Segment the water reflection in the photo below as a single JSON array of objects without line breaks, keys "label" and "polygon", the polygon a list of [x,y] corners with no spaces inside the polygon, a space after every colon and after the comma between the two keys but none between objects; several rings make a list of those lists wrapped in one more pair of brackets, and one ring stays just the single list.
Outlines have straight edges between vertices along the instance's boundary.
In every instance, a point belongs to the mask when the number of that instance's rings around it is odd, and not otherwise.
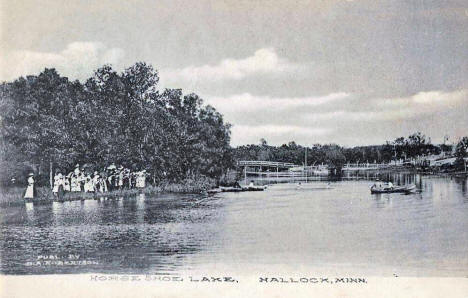
[{"label": "water reflection", "polygon": [[[16,274],[72,273],[89,272],[132,273],[176,273],[182,270],[204,268],[208,263],[243,270],[260,270],[267,265],[277,266],[286,263],[292,266],[343,268],[383,274],[387,272],[385,268],[404,270],[409,274],[437,272],[437,274],[460,275],[468,273],[468,257],[465,250],[468,245],[468,210],[467,179],[456,178],[428,177],[406,173],[367,173],[341,181],[332,181],[330,189],[317,187],[324,182],[311,182],[299,191],[291,184],[278,184],[270,186],[265,192],[237,193],[225,193],[207,197],[195,195],[168,195],[110,198],[39,205],[29,205],[1,208],[1,269],[3,273]],[[76,253],[82,259],[99,263],[83,266],[51,266],[29,267],[24,265],[42,255],[65,256]],[[369,188],[377,178],[399,185],[415,183],[421,192],[411,194],[370,194]]]},{"label": "water reflection", "polygon": [[[2,271],[6,273],[57,273],[97,271],[104,272],[131,272],[142,270],[146,272],[166,270],[179,266],[182,261],[176,257],[196,252],[202,244],[208,242],[213,233],[207,234],[202,226],[216,213],[216,209],[209,208],[206,203],[194,204],[195,200],[173,196],[163,196],[147,201],[144,195],[138,197],[79,201],[39,205],[27,204],[26,206],[5,208],[6,214],[2,218]],[[54,255],[63,256],[77,253],[82,259],[99,261],[99,265],[73,267],[57,266],[25,267],[26,262],[36,261],[40,255]],[[24,220],[17,217],[23,213]]]}]

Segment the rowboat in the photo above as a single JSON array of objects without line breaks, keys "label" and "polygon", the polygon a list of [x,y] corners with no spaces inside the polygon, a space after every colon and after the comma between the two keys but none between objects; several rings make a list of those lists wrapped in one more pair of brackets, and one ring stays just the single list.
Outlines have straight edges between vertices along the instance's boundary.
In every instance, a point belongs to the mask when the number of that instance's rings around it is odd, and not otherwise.
[{"label": "rowboat", "polygon": [[244,190],[240,187],[220,187],[221,191],[224,192],[240,192]]},{"label": "rowboat", "polygon": [[253,186],[233,187],[222,187],[221,185],[221,187],[214,189],[207,190],[207,193],[212,194],[223,192],[236,192],[255,191],[263,191],[267,188],[264,186]]},{"label": "rowboat", "polygon": [[389,186],[379,187],[374,185],[369,189],[371,190],[371,194],[390,193],[409,193],[415,190],[416,190],[416,185],[412,184],[411,185],[401,186],[387,187]]},{"label": "rowboat", "polygon": [[243,189],[241,190],[246,191],[264,191],[266,188],[266,186],[245,186],[241,188]]},{"label": "rowboat", "polygon": [[212,189],[205,191],[209,194],[214,194],[222,192],[223,191],[219,188],[215,188],[217,189]]}]

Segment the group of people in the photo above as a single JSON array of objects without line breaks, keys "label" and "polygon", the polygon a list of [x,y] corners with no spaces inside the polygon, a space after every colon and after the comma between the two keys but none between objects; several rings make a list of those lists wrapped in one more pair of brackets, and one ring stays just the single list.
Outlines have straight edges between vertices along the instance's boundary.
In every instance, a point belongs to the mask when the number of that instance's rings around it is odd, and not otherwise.
[{"label": "group of people", "polygon": [[389,181],[385,183],[383,183],[378,179],[376,179],[376,181],[372,186],[371,188],[383,189],[388,190],[392,190],[394,187],[393,183]]},{"label": "group of people", "polygon": [[[118,167],[114,164],[112,164],[101,171],[95,171],[93,172],[80,167],[78,163],[72,171],[65,175],[62,171],[57,170],[54,176],[52,193],[53,192],[55,196],[60,197],[66,192],[104,193],[110,191],[136,188],[141,189],[146,186],[146,182],[147,174],[146,170],[136,171],[132,171],[129,169],[122,166]],[[31,199],[35,197],[34,186],[34,176],[32,172],[28,177],[28,186],[26,190],[24,198],[27,199]]]}]

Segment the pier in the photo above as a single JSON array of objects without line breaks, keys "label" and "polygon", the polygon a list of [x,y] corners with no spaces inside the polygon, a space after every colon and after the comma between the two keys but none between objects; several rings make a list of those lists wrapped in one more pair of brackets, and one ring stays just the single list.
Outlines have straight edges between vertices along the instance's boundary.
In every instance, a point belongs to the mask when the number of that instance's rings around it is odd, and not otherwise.
[{"label": "pier", "polygon": [[[263,161],[253,160],[249,161],[237,161],[238,172],[241,173],[246,183],[248,177],[254,177],[255,179],[266,180],[304,180],[313,179],[313,177],[319,177],[328,176],[330,171],[329,166],[324,164],[308,166],[298,165],[291,163],[271,161]],[[397,164],[377,163],[346,163],[340,170],[345,173],[360,171],[365,171],[385,169],[396,165]]]}]

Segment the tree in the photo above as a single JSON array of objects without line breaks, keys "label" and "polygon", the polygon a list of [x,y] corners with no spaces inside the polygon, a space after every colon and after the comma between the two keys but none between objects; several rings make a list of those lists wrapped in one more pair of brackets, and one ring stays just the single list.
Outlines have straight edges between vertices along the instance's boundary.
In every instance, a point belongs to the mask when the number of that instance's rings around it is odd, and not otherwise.
[{"label": "tree", "polygon": [[[71,82],[66,78],[61,76],[53,69],[46,69],[37,76],[30,76],[2,84],[0,91],[1,124],[0,131],[2,139],[0,153],[2,166],[14,170],[28,165],[40,175],[51,163],[67,171],[76,163],[89,163],[97,170],[113,162],[120,164],[135,170],[145,168],[152,173],[154,180],[161,179],[177,180],[205,176],[218,179],[228,167],[232,167],[232,152],[230,146],[230,125],[224,122],[223,117],[212,106],[203,106],[203,100],[196,94],[183,95],[182,89],[167,89],[160,94],[157,89],[159,79],[158,72],[146,63],[139,62],[119,73],[107,64],[100,68],[83,84],[77,81]],[[12,154],[16,158],[9,158]]]},{"label": "tree", "polygon": [[455,155],[456,157],[455,164],[455,168],[457,169],[466,171],[466,163],[465,158],[468,157],[468,137],[463,137],[458,143],[456,147]]},{"label": "tree", "polygon": [[329,149],[325,151],[326,162],[327,162],[329,167],[332,168],[336,169],[340,171],[345,163],[346,163],[346,159],[344,155],[341,151],[339,147],[340,146],[332,145],[327,148]]}]

